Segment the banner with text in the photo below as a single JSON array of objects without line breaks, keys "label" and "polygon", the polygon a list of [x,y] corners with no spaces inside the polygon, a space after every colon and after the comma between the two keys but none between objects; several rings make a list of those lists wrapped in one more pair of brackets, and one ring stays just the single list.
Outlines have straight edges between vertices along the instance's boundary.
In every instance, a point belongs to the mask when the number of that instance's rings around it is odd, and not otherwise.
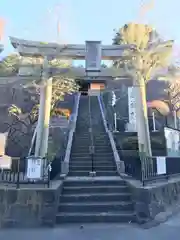
[{"label": "banner with text", "polygon": [[136,112],[135,93],[135,89],[136,91],[135,87],[128,87],[128,106],[129,120],[129,124],[133,126],[134,130],[138,129],[137,128]]},{"label": "banner with text", "polygon": [[86,71],[100,71],[101,67],[101,41],[86,41],[86,55],[85,59],[86,63]]}]

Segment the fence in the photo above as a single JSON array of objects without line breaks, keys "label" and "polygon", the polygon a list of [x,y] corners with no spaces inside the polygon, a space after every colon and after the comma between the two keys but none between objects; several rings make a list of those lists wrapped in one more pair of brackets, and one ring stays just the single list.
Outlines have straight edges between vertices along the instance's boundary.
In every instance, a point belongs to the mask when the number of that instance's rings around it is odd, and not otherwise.
[{"label": "fence", "polygon": [[12,158],[12,162],[11,167],[10,169],[6,169],[0,168],[0,184],[11,184],[16,186],[16,188],[19,188],[21,184],[43,184],[48,186],[49,188],[50,180],[50,171],[49,167],[50,162],[48,160],[44,159],[43,158],[42,172],[41,178],[36,180],[29,179],[27,175],[28,167],[27,160],[26,158],[20,159],[22,158]]},{"label": "fence", "polygon": [[166,180],[174,176],[180,175],[180,158],[178,157],[151,157],[153,158],[146,157],[140,156],[142,157],[126,157],[124,161],[125,167],[125,173],[133,178],[137,180],[139,180],[145,185],[150,182],[153,182],[159,180]]}]

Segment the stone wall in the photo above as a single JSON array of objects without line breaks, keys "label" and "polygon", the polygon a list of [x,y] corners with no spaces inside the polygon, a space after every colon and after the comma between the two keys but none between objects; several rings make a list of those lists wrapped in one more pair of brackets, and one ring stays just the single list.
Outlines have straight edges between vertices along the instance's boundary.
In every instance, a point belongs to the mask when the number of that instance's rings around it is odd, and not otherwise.
[{"label": "stone wall", "polygon": [[55,225],[57,209],[58,208],[59,198],[62,187],[62,182],[58,181],[55,181],[50,188],[36,188],[36,185],[26,188],[15,189],[9,188],[0,188],[0,228],[26,228],[47,226],[51,227]]},{"label": "stone wall", "polygon": [[132,181],[128,181],[132,195],[132,200],[134,204],[134,209],[136,214],[136,218],[137,222],[141,224],[146,223],[152,221],[156,219],[159,214],[159,216],[163,214],[164,214],[164,218],[168,217],[168,215],[173,214],[177,209],[180,210],[180,179],[173,179],[175,180],[170,180],[164,183],[163,183],[154,184],[154,186],[143,187],[141,186],[137,186],[137,181],[136,183]]},{"label": "stone wall", "polygon": [[[130,156],[130,157],[134,156],[135,157],[139,156],[138,147],[138,142],[137,133],[135,132],[118,132],[113,134],[117,149],[121,158],[125,157]],[[152,151],[152,155],[155,156],[165,156],[167,155],[166,146],[166,140],[163,131],[159,131],[157,132],[150,132],[151,145]]]}]

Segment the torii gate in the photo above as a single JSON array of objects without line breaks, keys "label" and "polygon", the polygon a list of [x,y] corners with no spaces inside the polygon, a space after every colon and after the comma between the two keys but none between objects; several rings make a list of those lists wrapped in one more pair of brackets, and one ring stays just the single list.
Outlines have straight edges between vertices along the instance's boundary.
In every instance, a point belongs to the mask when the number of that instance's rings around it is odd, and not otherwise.
[{"label": "torii gate", "polygon": [[[35,152],[35,156],[45,157],[47,153],[48,145],[49,128],[50,116],[51,105],[52,89],[52,77],[50,77],[48,61],[54,59],[60,58],[61,59],[85,59],[86,63],[85,69],[81,68],[72,68],[68,69],[62,68],[55,69],[53,74],[60,74],[68,76],[85,77],[91,78],[92,77],[117,77],[121,76],[121,71],[114,68],[108,69],[101,68],[101,59],[111,60],[115,60],[119,59],[123,57],[123,51],[134,47],[131,45],[102,45],[100,41],[86,41],[85,45],[73,45],[69,44],[65,45],[61,45],[56,43],[51,43],[32,41],[26,40],[10,37],[10,40],[14,48],[18,51],[21,56],[32,57],[40,57],[44,59],[43,63],[42,84],[40,95],[40,104],[37,129],[37,134]],[[21,66],[21,74],[22,72],[22,67],[25,67],[25,72],[27,69],[27,63],[25,66]]]}]

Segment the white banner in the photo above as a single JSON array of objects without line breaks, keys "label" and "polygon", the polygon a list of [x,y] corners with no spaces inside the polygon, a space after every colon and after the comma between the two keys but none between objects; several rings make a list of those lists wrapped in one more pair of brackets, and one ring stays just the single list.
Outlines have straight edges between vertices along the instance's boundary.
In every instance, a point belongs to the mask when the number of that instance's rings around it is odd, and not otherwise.
[{"label": "white banner", "polygon": [[41,179],[42,175],[43,166],[43,162],[44,160],[40,158],[28,158],[27,161],[28,161],[27,168],[27,178],[30,179],[34,180],[39,179]]},{"label": "white banner", "polygon": [[176,130],[169,128],[164,128],[165,136],[166,140],[167,148],[173,151],[180,151],[180,132]]},{"label": "white banner", "polygon": [[86,55],[85,59],[86,63],[86,70],[89,71],[100,71],[101,67],[101,41],[86,41]]},{"label": "white banner", "polygon": [[0,157],[0,169],[11,169],[12,163],[12,158],[10,156],[4,155]]},{"label": "white banner", "polygon": [[137,129],[136,122],[137,121],[136,118],[136,107],[135,103],[136,105],[135,100],[135,90],[137,90],[133,87],[128,87],[128,107],[129,119],[129,123],[135,128],[133,129]]},{"label": "white banner", "polygon": [[166,174],[166,157],[156,157],[157,170],[157,174],[160,174],[158,175],[162,174]]}]

